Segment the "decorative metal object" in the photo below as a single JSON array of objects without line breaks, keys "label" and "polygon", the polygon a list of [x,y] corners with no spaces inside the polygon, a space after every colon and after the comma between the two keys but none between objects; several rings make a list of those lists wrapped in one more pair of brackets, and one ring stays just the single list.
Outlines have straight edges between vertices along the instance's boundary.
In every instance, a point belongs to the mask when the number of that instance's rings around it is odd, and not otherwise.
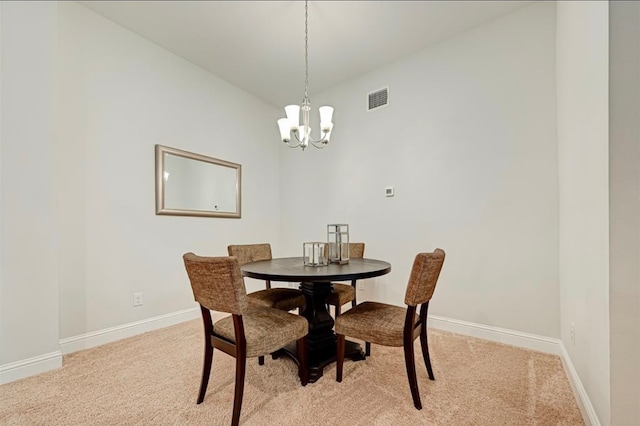
[{"label": "decorative metal object", "polygon": [[327,238],[329,246],[329,262],[332,263],[345,264],[349,263],[349,226],[346,224],[329,224],[327,227]]},{"label": "decorative metal object", "polygon": [[[304,150],[310,144],[317,148],[324,148],[329,141],[333,126],[332,119],[334,109],[329,106],[323,106],[319,108],[320,118],[320,128],[321,134],[319,139],[315,140],[311,137],[310,116],[311,104],[308,95],[309,69],[308,62],[308,1],[305,0],[305,88],[304,97],[301,106],[295,105],[289,105],[285,107],[287,118],[279,119],[277,123],[280,131],[281,139],[288,147],[293,148],[300,147]],[[302,116],[302,125],[300,125],[300,112]]]},{"label": "decorative metal object", "polygon": [[303,245],[303,257],[305,266],[328,266],[328,247],[327,243],[321,242],[304,242]]}]

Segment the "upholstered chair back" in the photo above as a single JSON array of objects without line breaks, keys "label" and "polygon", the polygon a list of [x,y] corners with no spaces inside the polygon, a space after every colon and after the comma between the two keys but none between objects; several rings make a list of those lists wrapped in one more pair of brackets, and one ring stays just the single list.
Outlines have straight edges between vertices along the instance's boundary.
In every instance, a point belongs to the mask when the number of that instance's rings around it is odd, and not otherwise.
[{"label": "upholstered chair back", "polygon": [[272,258],[271,246],[267,243],[263,243],[261,244],[233,245],[228,245],[228,252],[229,256],[235,256],[238,260],[240,266],[247,264],[247,263],[265,260],[271,260]]},{"label": "upholstered chair back", "polygon": [[204,307],[210,310],[235,314],[242,314],[248,310],[247,295],[238,260],[234,257],[201,257],[191,253],[185,253],[183,258],[190,281],[195,300]]},{"label": "upholstered chair back", "polygon": [[364,257],[364,252],[365,244],[363,243],[349,243],[349,257],[352,258],[356,259],[356,258],[360,259]]},{"label": "upholstered chair back", "polygon": [[438,248],[433,253],[419,253],[415,258],[405,296],[405,304],[412,306],[416,306],[430,300],[434,292],[438,278],[444,262],[445,254],[443,250]]}]

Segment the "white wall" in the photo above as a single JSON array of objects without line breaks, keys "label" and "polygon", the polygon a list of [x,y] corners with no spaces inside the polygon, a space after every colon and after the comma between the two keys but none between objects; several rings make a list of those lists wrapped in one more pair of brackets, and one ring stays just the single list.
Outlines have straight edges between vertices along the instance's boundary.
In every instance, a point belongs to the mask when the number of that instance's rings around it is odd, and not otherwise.
[{"label": "white wall", "polygon": [[[609,233],[608,124],[608,2],[587,2],[558,2],[557,27],[558,149],[559,178],[561,338],[599,419],[602,424],[610,425],[609,344]],[[571,339],[570,330],[572,323],[575,328],[575,344]]]},{"label": "white wall", "polygon": [[[366,298],[402,305],[411,265],[416,253],[441,247],[448,253],[430,313],[442,316],[551,337],[559,337],[557,149],[555,126],[555,4],[537,4],[446,41],[311,98],[314,108],[327,103],[335,106],[335,128],[328,149],[283,150],[281,178],[283,245],[297,254],[303,242],[326,238],[327,223],[349,223],[351,240],[366,242],[366,256],[391,261],[392,273],[365,283]],[[366,112],[367,93],[389,85],[390,102],[387,108]],[[395,185],[395,198],[384,198],[384,186]]]},{"label": "white wall", "polygon": [[[181,257],[186,250],[206,255],[226,255],[226,244],[268,241],[279,247],[279,145],[272,143],[275,127],[271,119],[276,109],[73,2],[9,2],[0,4],[0,78],[2,93],[0,108],[0,324],[0,384],[61,365],[60,339],[66,340],[195,307]],[[225,219],[155,216],[154,146],[158,143],[243,164],[243,218]],[[144,292],[144,305],[135,309],[132,305],[133,292]],[[262,289],[263,283],[249,282],[249,290]]]},{"label": "white wall", "polygon": [[61,357],[58,348],[58,293],[56,240],[58,236],[56,223],[57,213],[55,198],[56,181],[54,168],[50,159],[55,149],[55,108],[54,104],[57,16],[57,5],[54,1],[37,4],[26,2],[2,2],[1,7],[0,83],[2,90],[0,124],[0,313],[0,383],[14,379],[4,366],[39,357],[42,367],[50,368],[61,365]]},{"label": "white wall", "polygon": [[610,294],[611,396],[611,425],[632,425],[640,420],[640,308],[640,182],[640,4],[636,2],[617,2],[609,2],[610,44],[609,142],[610,236]]},{"label": "white wall", "polygon": [[[270,120],[274,108],[79,5],[63,1],[60,5],[60,36],[61,131],[57,160],[60,180],[65,189],[57,195],[62,211],[60,227],[60,338],[66,338],[192,307],[194,302],[181,257],[188,250],[204,255],[226,255],[227,244],[269,241],[278,247],[279,231],[278,143],[273,143],[274,125]],[[154,196],[154,144],[161,144],[238,163],[243,166],[242,219],[233,219],[156,216]],[[131,305],[133,292],[144,292],[144,306],[135,308]]]}]

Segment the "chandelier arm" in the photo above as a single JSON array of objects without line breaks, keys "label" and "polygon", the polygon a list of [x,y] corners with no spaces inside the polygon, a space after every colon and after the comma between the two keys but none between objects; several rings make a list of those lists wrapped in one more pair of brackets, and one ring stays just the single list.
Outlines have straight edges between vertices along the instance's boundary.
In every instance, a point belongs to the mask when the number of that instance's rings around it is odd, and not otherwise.
[{"label": "chandelier arm", "polygon": [[315,145],[316,144],[320,143],[327,144],[325,143],[326,139],[326,135],[327,136],[329,132],[322,131],[322,135],[319,139],[315,140],[310,138],[309,141],[310,142]]},{"label": "chandelier arm", "polygon": [[294,131],[290,133],[294,134],[292,140],[294,137],[298,144],[297,146],[303,143],[303,138],[302,140],[299,136],[300,132],[298,131]]},{"label": "chandelier arm", "polygon": [[302,143],[298,138],[296,134],[295,139],[295,140],[293,144],[291,144],[291,141],[284,142],[285,145],[290,148],[296,148],[300,146],[301,146]]},{"label": "chandelier arm", "polygon": [[[322,137],[316,140],[309,138],[308,142],[316,148],[320,149],[324,148],[327,144],[326,138],[330,132],[322,131]],[[290,148],[295,148],[299,147],[303,145],[303,141],[298,137],[299,132],[291,132],[292,136],[293,134],[292,140],[295,139],[292,145],[291,140],[283,143]]]},{"label": "chandelier arm", "polygon": [[323,141],[313,142],[315,141],[310,141],[311,145],[318,149],[322,149],[326,147],[327,145],[327,143]]},{"label": "chandelier arm", "polygon": [[298,143],[294,145],[290,145],[289,143],[285,143],[286,146],[290,148],[297,148],[301,146],[301,145],[302,144]]}]

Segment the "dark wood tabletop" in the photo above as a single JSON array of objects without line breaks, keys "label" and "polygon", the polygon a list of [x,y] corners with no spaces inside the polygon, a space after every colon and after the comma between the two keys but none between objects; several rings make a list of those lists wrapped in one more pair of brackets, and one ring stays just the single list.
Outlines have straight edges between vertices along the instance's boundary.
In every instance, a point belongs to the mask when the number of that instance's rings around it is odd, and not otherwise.
[{"label": "dark wood tabletop", "polygon": [[330,264],[326,266],[305,266],[302,257],[291,257],[289,258],[278,258],[245,264],[241,268],[243,275],[252,278],[275,281],[324,282],[371,278],[389,273],[392,267],[388,262],[372,259],[350,259],[348,264]]}]

